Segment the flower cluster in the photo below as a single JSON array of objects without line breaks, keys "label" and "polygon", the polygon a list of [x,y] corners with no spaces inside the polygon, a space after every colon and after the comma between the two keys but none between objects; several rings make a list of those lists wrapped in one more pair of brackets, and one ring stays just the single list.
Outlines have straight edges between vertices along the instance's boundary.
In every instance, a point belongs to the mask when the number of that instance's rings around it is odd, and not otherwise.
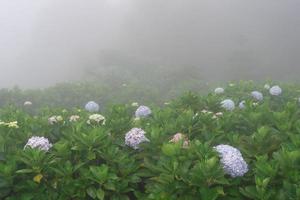
[{"label": "flower cluster", "polygon": [[190,142],[187,136],[181,133],[176,133],[169,142],[173,143],[177,143],[181,141],[183,141],[182,147],[185,148],[187,148],[188,147]]},{"label": "flower cluster", "polygon": [[97,103],[93,101],[89,101],[85,106],[85,109],[89,112],[98,112],[99,110],[99,105]]},{"label": "flower cluster", "polygon": [[268,90],[270,89],[270,85],[269,84],[265,84],[264,87],[267,91]]},{"label": "flower cluster", "polygon": [[71,122],[75,122],[79,120],[80,118],[80,116],[78,115],[73,115],[69,117],[69,121]]},{"label": "flower cluster", "polygon": [[134,102],[130,105],[133,107],[138,107],[140,105],[136,102]]},{"label": "flower cluster", "polygon": [[240,151],[237,149],[229,145],[225,145],[221,144],[214,147],[214,148],[219,154],[219,155],[221,158],[220,162],[222,163],[225,173],[230,175],[231,177],[235,177],[242,176],[246,173],[248,172],[248,166],[246,162],[244,160]]},{"label": "flower cluster", "polygon": [[263,94],[262,93],[257,91],[253,91],[252,93],[251,91],[251,96],[257,101],[262,101],[263,99]]},{"label": "flower cluster", "polygon": [[149,140],[145,135],[145,131],[140,128],[133,128],[128,132],[126,133],[125,138],[125,144],[128,146],[132,147],[133,149],[137,149],[139,148],[139,144],[145,142],[149,142]]},{"label": "flower cluster", "polygon": [[235,103],[230,99],[225,99],[227,100],[223,100],[221,103],[221,107],[229,111],[230,111],[234,110],[235,106]]},{"label": "flower cluster", "polygon": [[33,103],[29,101],[25,101],[24,104],[24,106],[31,106],[32,104]]},{"label": "flower cluster", "polygon": [[99,114],[93,114],[91,115],[90,115],[88,120],[87,123],[90,124],[97,124],[102,123],[102,125],[104,125],[106,120],[105,121],[105,117]]},{"label": "flower cluster", "polygon": [[241,109],[245,109],[246,108],[245,103],[246,103],[245,100],[241,101],[239,104],[239,108]]},{"label": "flower cluster", "polygon": [[10,122],[6,122],[0,121],[0,125],[2,125],[6,126],[10,128],[19,128],[18,123],[17,121]]},{"label": "flower cluster", "polygon": [[135,112],[135,117],[139,118],[142,117],[146,117],[152,113],[151,109],[149,107],[145,106],[141,105],[143,106],[139,106]]},{"label": "flower cluster", "polygon": [[220,94],[224,93],[224,89],[220,87],[219,87],[214,90],[215,94]]},{"label": "flower cluster", "polygon": [[272,87],[271,87],[269,91],[270,94],[274,96],[277,96],[281,94],[282,93],[282,89],[277,85]]},{"label": "flower cluster", "polygon": [[43,137],[34,136],[30,138],[27,143],[24,147],[24,149],[28,147],[32,148],[36,148],[44,151],[48,151],[52,146],[52,145],[47,138]]},{"label": "flower cluster", "polygon": [[212,119],[217,119],[222,116],[223,116],[223,112],[216,112],[218,113],[214,113],[214,116],[213,114]]},{"label": "flower cluster", "polygon": [[63,117],[59,115],[58,116],[54,115],[55,116],[50,116],[52,117],[48,118],[48,123],[51,125],[58,123],[62,121],[63,121]]}]

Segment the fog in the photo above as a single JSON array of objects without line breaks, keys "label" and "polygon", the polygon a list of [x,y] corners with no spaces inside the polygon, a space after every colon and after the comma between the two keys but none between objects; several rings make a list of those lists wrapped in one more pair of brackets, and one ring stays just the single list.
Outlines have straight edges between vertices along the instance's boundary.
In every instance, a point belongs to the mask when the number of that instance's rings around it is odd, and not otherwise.
[{"label": "fog", "polygon": [[44,87],[60,82],[79,80],[116,79],[127,77],[146,77],[155,80],[157,74],[163,74],[163,77],[174,76],[187,78],[191,76],[206,81],[221,81],[245,79],[263,80],[269,78],[282,81],[299,80],[300,66],[300,1],[296,0],[145,0],[40,0],[0,0],[0,88],[18,85],[25,88],[30,87]]}]

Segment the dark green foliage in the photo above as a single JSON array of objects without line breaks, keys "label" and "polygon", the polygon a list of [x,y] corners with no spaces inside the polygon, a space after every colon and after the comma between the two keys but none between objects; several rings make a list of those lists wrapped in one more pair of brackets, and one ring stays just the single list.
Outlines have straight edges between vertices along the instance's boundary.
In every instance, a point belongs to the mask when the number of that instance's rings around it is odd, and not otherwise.
[{"label": "dark green foliage", "polygon": [[[16,108],[12,106],[3,107],[0,111],[1,122],[17,121],[19,129],[0,123],[0,199],[9,200],[78,200],[82,199],[125,200],[138,199],[161,200],[191,200],[195,199],[212,200],[216,199],[225,200],[237,199],[271,200],[300,200],[300,104],[295,98],[299,95],[296,86],[283,86],[283,95],[272,98],[264,88],[248,81],[225,88],[225,93],[220,95],[210,93],[203,97],[191,91],[163,106],[164,99],[147,104],[153,112],[148,118],[134,119],[135,108],[129,104],[115,104],[106,107],[99,112],[106,118],[106,124],[86,124],[90,113],[70,107],[76,106],[81,107],[84,101],[97,97],[103,90],[81,86],[82,90],[76,90],[66,100],[61,96],[56,96],[57,100],[53,102],[53,94],[69,91],[72,87],[58,87],[60,92],[53,88],[50,99],[45,98],[32,108]],[[239,149],[249,166],[249,171],[242,177],[232,178],[223,171],[219,156],[212,147],[219,144],[227,144]],[[143,128],[150,142],[140,144],[139,149],[135,150],[125,145],[124,136],[133,127]],[[54,146],[47,152],[23,147],[31,136],[43,136],[48,138]],[[231,98],[237,103],[242,100],[246,100],[246,109],[237,108],[233,111],[224,111],[218,103],[227,98]],[[264,92],[264,101],[255,106],[249,94],[253,90],[259,90]],[[186,147],[183,139],[176,143],[170,141],[175,133],[182,133],[190,140]],[[16,89],[13,94],[3,90],[0,94],[12,95],[1,100],[12,99],[19,102],[23,98],[13,98],[23,93]],[[64,120],[51,126],[47,119],[53,115],[61,115]],[[87,88],[95,92],[95,96],[88,95],[81,99],[77,99],[77,92],[84,94]],[[70,115],[80,115],[78,122],[69,122]],[[135,101],[124,94],[130,93],[121,93],[128,102]],[[49,106],[42,109],[34,109],[38,106]],[[115,97],[113,93],[106,100]],[[158,106],[152,106],[158,102],[162,103]],[[66,106],[67,111],[59,108]],[[58,104],[57,108],[50,108]],[[221,115],[215,116],[220,111]]]}]

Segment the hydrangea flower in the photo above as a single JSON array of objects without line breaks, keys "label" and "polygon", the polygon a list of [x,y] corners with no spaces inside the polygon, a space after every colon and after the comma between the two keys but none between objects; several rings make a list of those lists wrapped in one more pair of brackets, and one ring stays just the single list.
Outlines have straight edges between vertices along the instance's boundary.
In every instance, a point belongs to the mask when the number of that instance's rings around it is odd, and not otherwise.
[{"label": "hydrangea flower", "polygon": [[235,103],[230,99],[225,99],[227,100],[223,100],[221,103],[221,107],[229,111],[230,111],[234,110],[235,106]]},{"label": "hydrangea flower", "polygon": [[89,101],[85,106],[85,109],[89,112],[98,112],[99,110],[99,105],[97,103],[93,101]]},{"label": "hydrangea flower", "polygon": [[251,91],[251,96],[257,101],[262,101],[263,99],[263,94],[262,93],[257,91],[253,91],[252,93]]},{"label": "hydrangea flower", "polygon": [[140,106],[139,105],[137,102],[133,102],[131,105],[131,106],[136,107]]},{"label": "hydrangea flower", "polygon": [[60,116],[53,115],[55,116],[50,116],[52,117],[48,118],[48,123],[51,125],[55,124],[59,122],[63,121],[63,120],[62,116],[58,115]]},{"label": "hydrangea flower", "polygon": [[90,124],[94,123],[99,124],[101,121],[103,126],[104,125],[106,120],[105,121],[105,117],[99,114],[93,114],[91,115],[90,115],[88,120],[87,123]]},{"label": "hydrangea flower", "polygon": [[282,93],[282,89],[277,85],[272,87],[271,87],[269,91],[270,94],[274,96],[277,96],[281,94]]},{"label": "hydrangea flower", "polygon": [[244,174],[248,172],[248,166],[246,162],[244,160],[240,151],[237,149],[229,145],[225,145],[221,144],[214,147],[214,149],[218,152],[221,159],[220,161],[225,172],[227,174],[234,178],[235,177],[243,176]]},{"label": "hydrangea flower", "polygon": [[265,84],[264,87],[267,91],[268,90],[270,89],[270,85],[269,84]]},{"label": "hydrangea flower", "polygon": [[220,87],[219,87],[214,90],[215,94],[220,94],[224,93],[224,89]]},{"label": "hydrangea flower", "polygon": [[24,104],[24,106],[31,106],[32,104],[33,103],[29,101],[25,101]]},{"label": "hydrangea flower", "polygon": [[221,112],[216,112],[218,113],[214,113],[212,117],[212,119],[217,119],[222,116],[223,116],[223,113]]},{"label": "hydrangea flower", "polygon": [[48,151],[52,146],[52,145],[47,138],[43,137],[34,136],[30,138],[27,143],[24,147],[24,149],[28,147],[32,148],[36,148],[44,151]]},{"label": "hydrangea flower", "polygon": [[71,122],[75,122],[79,120],[80,118],[80,116],[78,115],[72,115],[71,117],[70,115],[69,121]]},{"label": "hydrangea flower", "polygon": [[181,141],[182,139],[183,141],[182,147],[184,148],[187,148],[189,145],[189,141],[186,135],[185,135],[181,133],[176,133],[169,142],[173,143],[177,143]]},{"label": "hydrangea flower", "polygon": [[146,117],[152,113],[151,109],[149,107],[145,106],[141,105],[143,106],[138,107],[135,113],[135,117],[140,117],[138,118],[142,117]]},{"label": "hydrangea flower", "polygon": [[134,149],[138,149],[139,148],[139,144],[145,142],[149,142],[149,140],[145,135],[146,132],[140,128],[133,128],[128,132],[126,133],[125,138],[125,144],[130,147]]},{"label": "hydrangea flower", "polygon": [[246,108],[245,104],[245,100],[241,101],[239,104],[239,108],[241,109],[245,109]]}]

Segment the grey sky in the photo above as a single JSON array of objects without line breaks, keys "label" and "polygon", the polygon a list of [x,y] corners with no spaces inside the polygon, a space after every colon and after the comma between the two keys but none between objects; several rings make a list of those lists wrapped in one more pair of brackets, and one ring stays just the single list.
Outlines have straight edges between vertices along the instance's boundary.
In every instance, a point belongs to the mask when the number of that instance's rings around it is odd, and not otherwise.
[{"label": "grey sky", "polygon": [[[0,87],[9,87],[17,84],[23,87],[34,87],[50,85],[61,81],[82,79],[89,78],[87,71],[96,70],[104,71],[113,65],[117,65],[124,70],[130,65],[142,65],[147,62],[147,67],[165,66],[171,70],[175,66],[196,66],[203,75],[217,80],[223,80],[236,78],[245,79],[260,79],[269,78],[285,80],[290,78],[295,79],[300,71],[300,11],[300,1],[295,0],[147,0],[42,0],[0,0]],[[125,61],[118,57],[126,57]]]}]

